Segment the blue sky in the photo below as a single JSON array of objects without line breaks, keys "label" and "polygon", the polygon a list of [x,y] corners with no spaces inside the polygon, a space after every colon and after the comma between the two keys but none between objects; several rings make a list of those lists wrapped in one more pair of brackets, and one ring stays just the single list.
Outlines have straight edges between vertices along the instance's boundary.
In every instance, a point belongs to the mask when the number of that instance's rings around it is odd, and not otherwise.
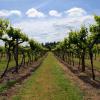
[{"label": "blue sky", "polygon": [[84,24],[88,26],[90,24],[94,22],[93,15],[94,14],[100,15],[100,8],[99,3],[100,5],[100,0],[0,0],[0,17],[2,17],[9,18],[11,21],[14,27],[17,27],[22,29],[22,31],[26,33],[30,38],[34,38],[36,40],[40,42],[44,42],[57,41],[62,40],[66,35],[67,37],[68,33],[70,30],[71,29],[79,28],[80,25]]}]

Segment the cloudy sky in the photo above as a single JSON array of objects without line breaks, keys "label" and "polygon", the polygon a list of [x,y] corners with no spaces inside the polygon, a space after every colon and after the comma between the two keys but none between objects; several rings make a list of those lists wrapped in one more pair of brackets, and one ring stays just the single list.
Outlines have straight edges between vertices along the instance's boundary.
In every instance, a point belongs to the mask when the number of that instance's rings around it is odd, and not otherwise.
[{"label": "cloudy sky", "polygon": [[100,15],[100,0],[0,0],[0,17],[2,17],[9,18],[14,27],[17,27],[22,29],[22,31],[26,33],[30,38],[34,38],[36,40],[40,42],[44,42],[57,41],[62,40],[66,35],[67,37],[68,33],[71,29],[75,29],[79,28],[80,25],[84,24],[88,26],[89,25],[92,23],[94,23],[93,15],[95,14]]}]

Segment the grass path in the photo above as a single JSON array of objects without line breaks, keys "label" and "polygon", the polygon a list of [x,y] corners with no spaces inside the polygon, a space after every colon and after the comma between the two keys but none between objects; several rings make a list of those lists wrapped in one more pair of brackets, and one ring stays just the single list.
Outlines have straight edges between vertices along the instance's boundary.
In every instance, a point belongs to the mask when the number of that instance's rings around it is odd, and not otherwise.
[{"label": "grass path", "polygon": [[82,99],[82,94],[79,89],[78,87],[74,86],[66,76],[63,71],[59,61],[54,57],[52,53],[48,53],[48,55],[45,59],[41,65],[37,70],[35,73],[34,71],[31,77],[30,77],[26,80],[25,81],[22,86],[17,93],[17,94],[10,98],[10,100],[82,100],[83,98]]}]

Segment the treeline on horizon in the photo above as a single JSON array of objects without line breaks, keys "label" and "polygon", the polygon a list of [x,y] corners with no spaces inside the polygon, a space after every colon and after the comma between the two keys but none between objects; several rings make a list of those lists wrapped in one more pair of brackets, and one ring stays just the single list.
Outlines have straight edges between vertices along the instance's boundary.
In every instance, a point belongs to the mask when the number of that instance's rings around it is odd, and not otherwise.
[{"label": "treeline on horizon", "polygon": [[[85,60],[86,58],[90,58],[92,71],[92,76],[94,80],[95,78],[95,76],[93,64],[93,59],[94,55],[98,54],[99,56],[100,52],[100,16],[94,16],[95,22],[97,22],[93,25],[89,25],[91,26],[88,28],[84,25],[80,27],[80,30],[71,30],[68,34],[70,35],[67,37],[65,37],[63,41],[55,42],[48,42],[44,44],[42,42],[41,44],[37,42],[33,39],[31,39],[24,33],[19,29],[18,28],[14,28],[9,21],[10,20],[4,19],[0,19],[0,40],[4,42],[5,45],[4,46],[0,46],[0,63],[2,63],[2,59],[4,59],[5,58],[7,63],[6,64],[5,70],[3,72],[1,76],[1,78],[5,75],[9,67],[9,63],[11,62],[12,58],[15,62],[14,72],[18,73],[18,71],[21,67],[25,65],[26,59],[28,64],[32,62],[34,61],[32,60],[36,60],[43,56],[47,51],[51,51],[55,53],[54,54],[63,60],[69,63],[69,64],[73,63],[74,66],[74,58],[78,58],[79,60],[79,68],[81,64],[81,69],[83,73],[85,70]],[[27,43],[26,47],[25,45],[24,47],[23,43]],[[20,55],[20,60],[19,58]],[[19,63],[20,61],[20,65]]]}]

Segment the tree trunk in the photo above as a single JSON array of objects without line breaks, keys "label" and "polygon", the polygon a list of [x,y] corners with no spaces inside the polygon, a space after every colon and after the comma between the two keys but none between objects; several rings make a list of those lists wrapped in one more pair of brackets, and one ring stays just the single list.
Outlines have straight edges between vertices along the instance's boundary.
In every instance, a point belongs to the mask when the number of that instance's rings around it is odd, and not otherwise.
[{"label": "tree trunk", "polygon": [[80,54],[79,57],[78,66],[78,70],[80,70],[80,66],[81,60]]},{"label": "tree trunk", "polygon": [[86,71],[85,70],[85,50],[83,50],[81,59],[82,61],[82,72]]},{"label": "tree trunk", "polygon": [[72,57],[73,67],[74,65],[74,54],[72,52]]},{"label": "tree trunk", "polygon": [[93,64],[93,53],[91,49],[89,51],[91,63],[92,71],[92,76],[93,80],[95,80],[95,76]]},{"label": "tree trunk", "polygon": [[8,62],[7,60],[7,65],[2,75],[1,76],[2,79],[5,75],[8,69],[9,65],[9,63],[11,59],[10,46],[8,49],[8,60],[7,58]]},{"label": "tree trunk", "polygon": [[96,59],[96,52],[95,54],[95,61]]},{"label": "tree trunk", "polygon": [[25,62],[25,55],[23,50],[22,53],[22,58],[21,63],[19,67],[20,70],[21,66],[24,66]]},{"label": "tree trunk", "polygon": [[71,51],[69,54],[69,63],[71,66]]},{"label": "tree trunk", "polygon": [[16,43],[14,55],[16,65],[15,70],[16,73],[18,73],[18,39],[16,39]]},{"label": "tree trunk", "polygon": [[64,53],[62,51],[62,60],[65,61],[64,57]]}]

